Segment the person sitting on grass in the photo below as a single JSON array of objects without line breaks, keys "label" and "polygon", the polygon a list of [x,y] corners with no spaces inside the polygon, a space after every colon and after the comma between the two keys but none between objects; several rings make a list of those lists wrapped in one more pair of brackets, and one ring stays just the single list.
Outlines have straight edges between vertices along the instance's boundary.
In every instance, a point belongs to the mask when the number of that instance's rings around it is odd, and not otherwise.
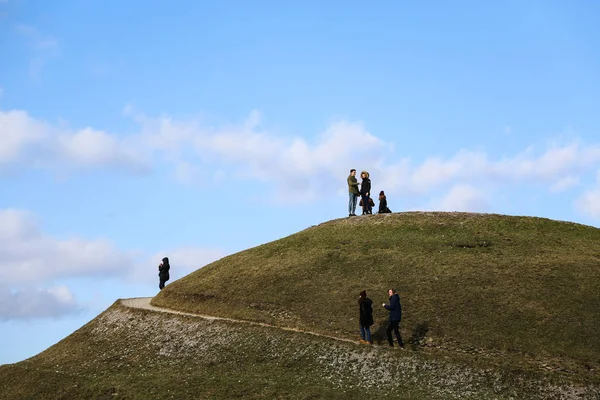
[{"label": "person sitting on grass", "polygon": [[391,213],[391,210],[388,208],[387,203],[387,199],[385,194],[383,190],[379,192],[379,208],[378,213]]}]

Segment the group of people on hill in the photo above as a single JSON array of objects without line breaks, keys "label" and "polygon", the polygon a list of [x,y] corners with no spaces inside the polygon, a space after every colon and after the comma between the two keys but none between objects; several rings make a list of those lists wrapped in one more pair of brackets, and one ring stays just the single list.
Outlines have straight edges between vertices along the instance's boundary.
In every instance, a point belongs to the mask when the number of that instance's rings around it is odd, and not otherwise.
[{"label": "group of people on hill", "polygon": [[[389,311],[389,323],[386,331],[387,335],[387,339],[390,346],[394,347],[392,332],[393,331],[397,340],[400,349],[404,349],[404,344],[399,329],[402,316],[402,309],[399,295],[395,289],[391,288],[387,291],[389,296],[388,304],[383,303],[382,306]],[[373,302],[368,298],[365,290],[360,292],[358,301],[359,307],[359,322],[361,338],[359,342],[362,344],[372,344],[370,328],[374,323],[372,306]]]},{"label": "group of people on hill", "polygon": [[[388,290],[389,297],[388,304],[383,303],[382,306],[389,311],[389,322],[386,333],[389,345],[393,347],[392,331],[394,332],[400,348],[404,350],[404,346],[400,332],[399,327],[402,317],[402,309],[399,296],[396,290],[392,288]],[[360,292],[358,301],[359,309],[359,322],[361,338],[359,342],[363,344],[372,344],[370,328],[374,323],[372,305],[373,303],[371,299],[367,297],[367,292],[364,290]],[[170,278],[170,266],[168,257],[164,257],[158,267],[159,285],[160,291],[164,288],[166,283]]]},{"label": "group of people on hill", "polygon": [[[361,199],[359,204],[362,208],[362,215],[372,214],[372,209],[375,205],[371,197],[371,182],[369,173],[364,170],[360,173],[361,180],[360,184],[356,178],[356,169],[351,169],[347,180],[349,191],[349,200],[348,207],[349,217],[356,216],[356,208],[359,195]],[[387,205],[387,199],[383,189],[379,194],[379,208],[378,213],[391,213],[391,211]]]}]

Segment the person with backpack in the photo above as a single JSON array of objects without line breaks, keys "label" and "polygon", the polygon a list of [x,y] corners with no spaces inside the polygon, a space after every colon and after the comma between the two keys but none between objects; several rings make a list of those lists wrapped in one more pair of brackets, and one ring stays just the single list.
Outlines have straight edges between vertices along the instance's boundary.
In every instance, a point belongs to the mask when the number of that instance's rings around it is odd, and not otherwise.
[{"label": "person with backpack", "polygon": [[[372,198],[369,198],[369,205],[371,209],[375,206],[375,205]],[[363,207],[363,203],[362,198],[359,203],[359,206],[362,207]]]},{"label": "person with backpack", "polygon": [[365,290],[360,292],[358,303],[359,305],[359,320],[361,339],[358,343],[365,344],[372,344],[371,334],[370,330],[370,326],[373,325],[373,319],[372,300],[368,298]]},{"label": "person with backpack", "polygon": [[170,266],[168,257],[163,257],[162,262],[158,267],[159,273],[158,272],[159,280],[159,288],[161,291],[164,287],[166,283],[170,278],[169,269],[170,271]]}]

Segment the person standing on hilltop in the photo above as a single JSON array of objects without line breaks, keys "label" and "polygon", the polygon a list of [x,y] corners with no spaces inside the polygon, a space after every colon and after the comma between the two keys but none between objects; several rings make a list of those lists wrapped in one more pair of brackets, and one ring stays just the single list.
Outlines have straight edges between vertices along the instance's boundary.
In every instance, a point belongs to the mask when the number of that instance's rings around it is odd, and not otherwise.
[{"label": "person standing on hilltop", "polygon": [[363,344],[372,344],[370,326],[373,325],[373,319],[372,300],[368,298],[365,290],[360,292],[358,303],[359,305],[359,321],[361,338],[360,343]]},{"label": "person standing on hilltop", "polygon": [[383,190],[381,190],[379,196],[379,208],[378,213],[391,213],[391,210],[388,208],[387,203],[387,199],[385,194]]},{"label": "person standing on hilltop", "polygon": [[389,304],[382,304],[389,312],[389,324],[386,332],[389,345],[393,348],[393,341],[391,333],[393,329],[400,348],[404,350],[404,346],[399,329],[399,325],[401,321],[402,317],[402,310],[399,296],[394,288],[388,290],[389,300]]},{"label": "person standing on hilltop", "polygon": [[359,192],[358,186],[359,184],[355,176],[356,174],[356,170],[351,168],[350,173],[347,179],[348,186],[349,190],[349,203],[348,205],[349,217],[356,216],[355,212],[357,203],[357,199]]},{"label": "person standing on hilltop", "polygon": [[362,171],[361,174],[362,181],[360,191],[362,198],[363,207],[363,211],[362,215],[368,214],[372,214],[372,211],[369,199],[370,201],[371,182],[369,177],[369,173],[366,171]]},{"label": "person standing on hilltop", "polygon": [[170,278],[169,272],[170,268],[169,260],[167,256],[162,259],[162,263],[158,266],[159,274],[158,272],[159,280],[159,289],[161,290],[164,288],[165,284]]}]

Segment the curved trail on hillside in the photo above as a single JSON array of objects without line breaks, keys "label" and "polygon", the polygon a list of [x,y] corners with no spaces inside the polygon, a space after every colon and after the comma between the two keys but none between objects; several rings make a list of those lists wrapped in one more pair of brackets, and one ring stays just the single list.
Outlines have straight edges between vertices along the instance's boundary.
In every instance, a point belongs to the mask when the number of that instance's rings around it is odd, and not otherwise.
[{"label": "curved trail on hillside", "polygon": [[132,308],[143,309],[158,312],[183,315],[210,320],[225,321],[249,325],[265,327],[288,331],[305,334],[351,343],[358,344],[358,341],[327,335],[309,331],[306,331],[294,328],[284,327],[263,323],[229,318],[183,312],[166,308],[157,307],[150,304],[152,297],[141,297],[139,298],[120,299],[121,304],[127,307]]}]

